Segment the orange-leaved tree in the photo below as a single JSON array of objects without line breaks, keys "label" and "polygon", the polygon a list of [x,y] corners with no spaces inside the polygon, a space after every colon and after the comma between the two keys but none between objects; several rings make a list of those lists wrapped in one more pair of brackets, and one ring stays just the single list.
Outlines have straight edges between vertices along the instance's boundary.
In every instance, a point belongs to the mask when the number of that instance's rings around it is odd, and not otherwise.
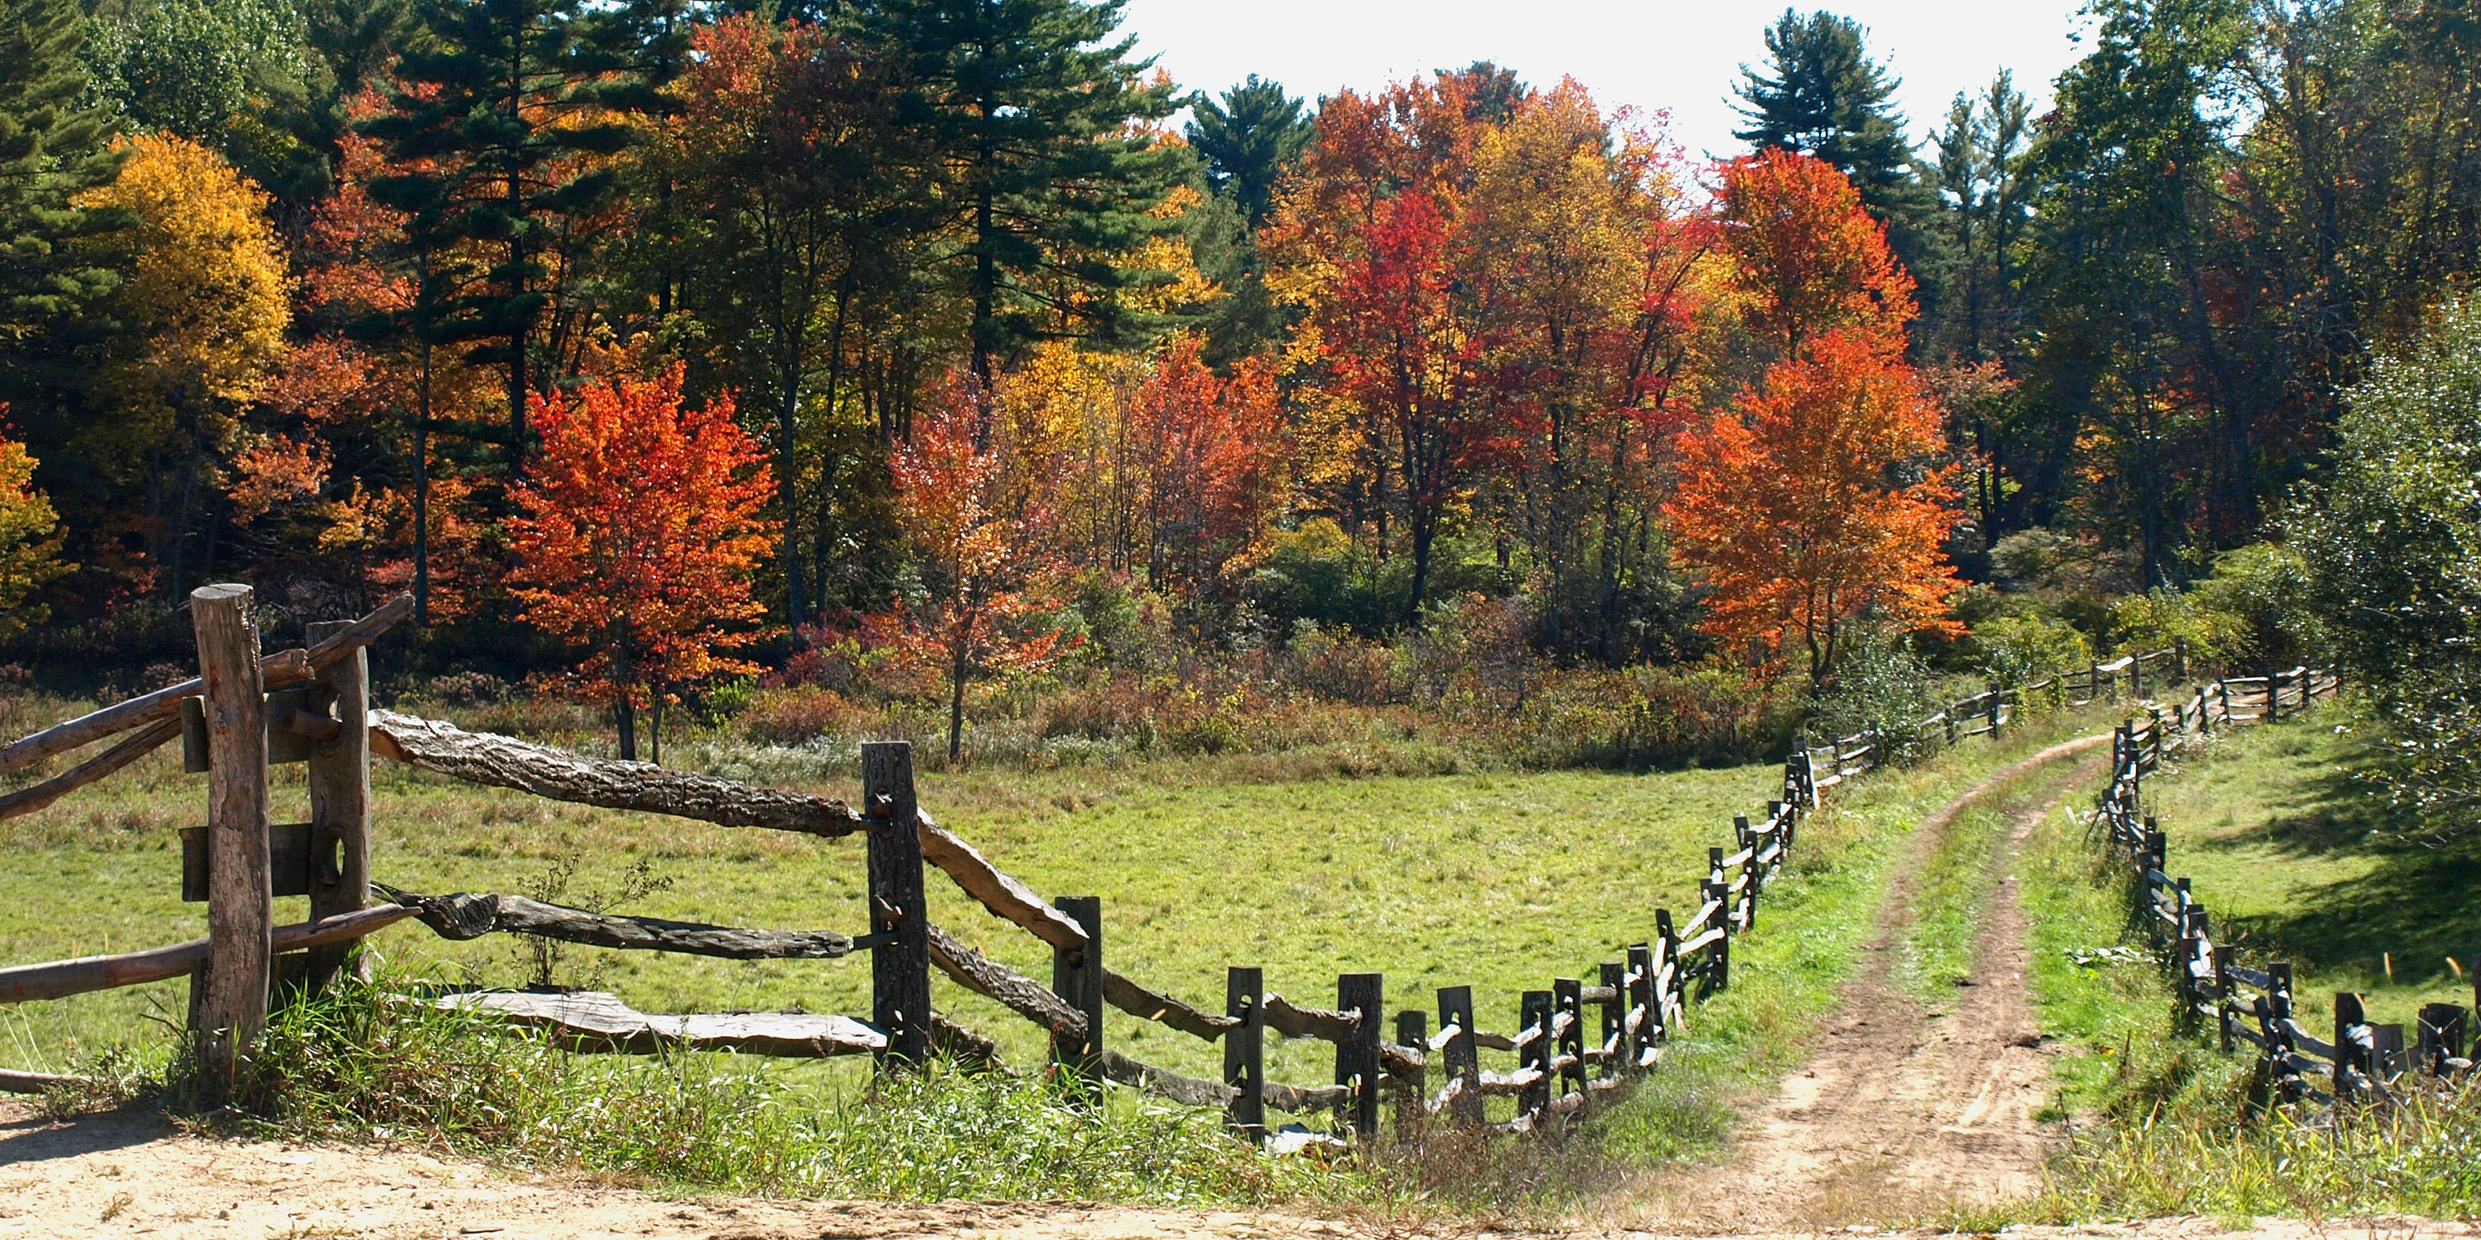
[{"label": "orange-leaved tree", "polygon": [[1833,329],[1866,336],[1881,348],[1902,349],[1904,326],[1915,316],[1914,283],[1886,243],[1884,226],[1866,213],[1857,190],[1841,171],[1815,158],[1772,148],[1723,165],[1717,212],[1721,246],[1731,261],[1730,283],[1740,299],[1743,321],[1770,349],[1770,361],[1799,355],[1811,338]]},{"label": "orange-leaved tree", "polygon": [[540,461],[514,490],[518,511],[508,525],[518,565],[511,579],[526,622],[588,653],[566,682],[579,699],[611,706],[623,759],[636,757],[635,713],[653,709],[654,759],[660,761],[661,710],[683,690],[718,674],[755,672],[756,665],[723,653],[750,643],[763,608],[752,598],[750,574],[769,544],[759,514],[773,484],[761,447],[735,424],[732,397],[721,394],[699,409],[682,407],[683,368],[677,363],[650,381],[594,380],[573,393],[532,397],[529,415],[541,437]]},{"label": "orange-leaved tree", "polygon": [[1845,626],[1868,612],[1915,631],[1960,632],[1946,616],[1948,599],[1961,585],[1944,559],[1943,542],[1956,517],[1948,470],[1921,465],[1945,447],[1940,409],[1920,375],[1867,335],[1834,329],[1812,339],[1802,355],[1770,366],[1761,387],[1744,390],[1729,409],[1676,438],[1678,487],[1664,509],[1679,553],[1711,589],[1705,631],[1733,641],[1760,641],[1779,656],[1795,639],[1804,646],[1813,685],[1833,667]]},{"label": "orange-leaved tree", "polygon": [[925,588],[895,615],[882,619],[881,631],[913,659],[937,659],[949,690],[949,758],[960,756],[964,697],[969,680],[992,673],[1029,673],[1048,666],[1064,649],[1057,629],[1041,624],[1036,589],[1057,575],[1058,566],[1045,538],[1050,517],[1028,471],[1038,453],[1013,451],[1002,420],[986,435],[978,386],[969,375],[952,374],[914,415],[911,436],[890,455],[890,473],[901,498],[902,520]]}]

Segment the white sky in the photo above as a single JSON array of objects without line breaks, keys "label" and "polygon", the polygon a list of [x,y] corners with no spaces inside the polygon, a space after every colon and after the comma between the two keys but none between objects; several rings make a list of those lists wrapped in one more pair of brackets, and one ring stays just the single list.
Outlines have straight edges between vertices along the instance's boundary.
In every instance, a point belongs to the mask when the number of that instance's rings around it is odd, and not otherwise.
[{"label": "white sky", "polygon": [[[1123,28],[1184,87],[1219,91],[1254,71],[1311,100],[1346,86],[1365,91],[1411,75],[1488,58],[1540,86],[1574,75],[1605,105],[1670,110],[1672,136],[1693,154],[1738,152],[1729,95],[1742,63],[1758,64],[1763,56],[1762,31],[1783,12],[1783,3],[1673,0],[1127,0]],[[1801,12],[1823,7],[1863,22],[1870,54],[1904,80],[1897,99],[1918,142],[1943,121],[1948,102],[1958,90],[1977,92],[2001,66],[2010,68],[2040,115],[2049,105],[2051,78],[2079,57],[2070,34],[2085,27],[2077,0],[1802,0]]]}]

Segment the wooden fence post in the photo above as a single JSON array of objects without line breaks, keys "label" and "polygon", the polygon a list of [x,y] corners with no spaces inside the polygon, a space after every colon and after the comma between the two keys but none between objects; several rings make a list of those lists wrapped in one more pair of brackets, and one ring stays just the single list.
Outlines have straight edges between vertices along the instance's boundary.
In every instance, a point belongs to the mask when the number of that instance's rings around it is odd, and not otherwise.
[{"label": "wooden fence post", "polygon": [[[313,861],[309,902],[313,920],[360,910],[368,901],[370,801],[367,711],[369,678],[366,648],[356,648],[346,657],[318,672],[312,699],[314,707],[325,707],[340,727],[334,737],[311,747],[307,773],[311,810]],[[359,949],[359,941],[310,949],[304,983],[308,993],[322,992]],[[350,621],[310,623],[306,638],[312,644],[352,626]]]},{"label": "wooden fence post", "polygon": [[1987,723],[1989,735],[1993,743],[2001,739],[2003,699],[2001,687],[1996,680],[1987,681],[1986,704]]},{"label": "wooden fence post", "polygon": [[1352,1088],[1350,1121],[1355,1139],[1374,1140],[1378,1134],[1381,1065],[1380,1048],[1384,1027],[1382,973],[1357,973],[1338,976],[1338,1010],[1349,1012],[1359,1009],[1351,1041],[1337,1044],[1335,1083]]},{"label": "wooden fence post", "polygon": [[1554,1051],[1559,1068],[1556,1095],[1563,1096],[1571,1092],[1582,1092],[1585,1087],[1583,1052],[1582,981],[1575,978],[1554,979],[1553,996],[1554,1009],[1553,1022],[1558,1030]]},{"label": "wooden fence post", "polygon": [[252,589],[246,585],[218,584],[196,589],[190,596],[204,691],[203,710],[209,732],[209,797],[208,820],[210,955],[194,985],[193,1018],[202,1085],[212,1101],[227,1096],[265,1023],[272,977],[272,900],[268,835],[265,703]]},{"label": "wooden fence post", "polygon": [[2365,1023],[2365,1012],[2360,994],[2350,992],[2335,992],[2334,1003],[2333,1043],[2335,1048],[2334,1095],[2338,1109],[2353,1099],[2354,1090],[2348,1081],[2352,1071],[2356,1069],[2374,1077],[2372,1066],[2352,1035],[2354,1028]]},{"label": "wooden fence post", "polygon": [[1602,1015],[1600,1041],[1604,1056],[1600,1076],[1607,1078],[1619,1075],[1621,1065],[1629,1055],[1625,1033],[1625,1018],[1628,1002],[1624,965],[1617,962],[1604,962],[1599,967],[1600,984],[1610,995],[1601,1004]]},{"label": "wooden fence post", "polygon": [[2269,672],[2266,682],[2263,714],[2263,721],[2269,724],[2279,722],[2281,710],[2281,690],[2284,672]]},{"label": "wooden fence post", "polygon": [[1755,859],[1757,848],[1756,838],[1747,815],[1735,815],[1734,822],[1738,847],[1735,851],[1745,851],[1749,858],[1740,865],[1746,885],[1744,919],[1742,923],[1743,933],[1756,930],[1760,890],[1760,868]]},{"label": "wooden fence post", "polygon": [[863,805],[869,820],[866,867],[873,934],[894,936],[872,952],[873,1018],[888,1041],[877,1057],[883,1067],[893,1060],[918,1066],[929,1060],[930,1009],[928,931],[916,794],[909,742],[865,742],[862,747]]},{"label": "wooden fence post", "polygon": [[1636,1015],[1637,1025],[1623,1037],[1621,1049],[1627,1069],[1634,1070],[1644,1066],[1644,1052],[1655,1044],[1655,1032],[1663,1018],[1655,984],[1652,947],[1650,943],[1632,944],[1627,950],[1626,967],[1628,979],[1626,999],[1629,1011]]},{"label": "wooden fence post", "polygon": [[2236,962],[2237,947],[2218,945],[2214,950],[2215,987],[2219,1048],[2222,1053],[2229,1054],[2235,1050],[2234,1014],[2230,1000],[2233,982],[2230,972]]},{"label": "wooden fence post", "polygon": [[1472,995],[1470,986],[1441,987],[1436,993],[1442,1030],[1453,1030],[1443,1050],[1445,1071],[1459,1085],[1449,1104],[1448,1112],[1452,1123],[1459,1127],[1480,1127],[1485,1121],[1485,1102],[1481,1089]]},{"label": "wooden fence post", "polygon": [[1538,1120],[1548,1105],[1550,1084],[1551,1034],[1553,993],[1545,990],[1523,991],[1520,998],[1519,1036],[1531,1035],[1519,1048],[1520,1069],[1534,1069],[1537,1073],[1535,1080],[1520,1091],[1518,1103],[1519,1116]]},{"label": "wooden fence post", "polygon": [[1082,948],[1054,947],[1052,991],[1086,1017],[1086,1036],[1080,1040],[1057,1034],[1052,1037],[1052,1061],[1056,1068],[1081,1085],[1090,1098],[1099,1099],[1102,1087],[1101,1062],[1103,1052],[1104,968],[1100,897],[1070,896],[1056,898],[1052,903],[1085,931],[1088,941]]},{"label": "wooden fence post", "polygon": [[[1671,1010],[1676,998],[1685,995],[1684,963],[1680,958],[1680,942],[1673,917],[1668,909],[1657,908],[1656,912],[1657,942],[1661,945],[1660,959],[1671,972],[1669,984],[1662,984],[1658,977],[1654,991],[1656,1005],[1652,1016],[1662,1025],[1664,1040],[1673,1032]],[[2476,990],[2481,993],[2481,981],[2476,981]]]},{"label": "wooden fence post", "polygon": [[1398,1081],[1398,1136],[1400,1140],[1409,1140],[1417,1134],[1419,1123],[1424,1116],[1427,1097],[1427,1014],[1417,1008],[1398,1011],[1396,1019],[1396,1043],[1422,1056],[1423,1064],[1410,1070],[1410,1075]]},{"label": "wooden fence post", "polygon": [[2417,1016],[2416,1056],[2421,1071],[2433,1076],[2448,1075],[2447,1059],[2463,1057],[2467,1012],[2460,1004],[2434,1003],[2423,1005]]},{"label": "wooden fence post", "polygon": [[2175,637],[2173,646],[2174,666],[2173,677],[2175,681],[2184,682],[2188,679],[2188,661],[2185,637]]},{"label": "wooden fence post", "polygon": [[1257,1143],[1265,1140],[1263,1037],[1263,974],[1260,968],[1230,967],[1227,972],[1227,1015],[1240,1023],[1224,1030],[1224,1083],[1235,1091],[1227,1105],[1227,1124],[1238,1133]]}]

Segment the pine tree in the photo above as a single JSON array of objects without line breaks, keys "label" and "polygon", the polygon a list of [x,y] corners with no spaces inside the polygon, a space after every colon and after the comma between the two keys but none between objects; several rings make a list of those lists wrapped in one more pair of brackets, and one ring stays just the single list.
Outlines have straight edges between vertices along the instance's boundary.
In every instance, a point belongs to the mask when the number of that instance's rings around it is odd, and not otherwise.
[{"label": "pine tree", "polygon": [[1272,210],[1277,181],[1291,166],[1312,133],[1303,99],[1287,94],[1282,85],[1250,74],[1244,81],[1221,92],[1220,101],[1201,92],[1191,98],[1193,118],[1185,128],[1188,141],[1206,161],[1209,183],[1236,203],[1251,230],[1258,228]]},{"label": "pine tree", "polygon": [[941,151],[961,219],[963,282],[968,303],[973,372],[982,393],[991,392],[997,358],[1031,338],[1115,334],[1126,311],[1117,293],[1141,280],[1143,273],[1117,258],[1179,225],[1153,210],[1187,171],[1188,152],[1144,132],[1178,107],[1170,80],[1145,77],[1153,62],[1130,60],[1134,37],[1115,38],[1123,0],[890,0],[860,20],[870,40],[901,59],[911,120],[926,127]]},{"label": "pine tree", "polygon": [[72,195],[111,181],[120,159],[105,146],[108,133],[104,117],[78,105],[86,84],[77,56],[84,30],[78,6],[70,0],[0,0],[0,349],[39,333],[50,323],[80,308],[118,283],[114,270],[69,243],[117,227],[124,217],[111,210],[86,211],[71,206]]},{"label": "pine tree", "polygon": [[1742,81],[1734,90],[1745,103],[1737,109],[1750,123],[1734,135],[1760,148],[1779,147],[1817,158],[1842,171],[1854,182],[1871,214],[1888,227],[1890,244],[1932,300],[1945,255],[1934,227],[1936,196],[1918,174],[1902,118],[1889,104],[1900,83],[1868,56],[1860,23],[1822,10],[1803,17],[1788,7],[1764,36],[1770,76],[1742,65]]},{"label": "pine tree", "polygon": [[614,153],[631,141],[635,131],[611,112],[613,103],[634,101],[635,88],[618,98],[609,78],[629,65],[598,33],[581,0],[425,0],[416,11],[422,32],[399,63],[392,111],[363,125],[407,171],[372,181],[372,197],[409,215],[408,240],[425,255],[419,329],[435,342],[468,341],[467,361],[506,367],[507,423],[503,436],[512,472],[521,472],[527,449],[526,397],[538,385],[531,369],[539,329],[574,268],[560,248],[581,243],[572,225],[607,205],[618,187],[615,175],[592,157]]}]

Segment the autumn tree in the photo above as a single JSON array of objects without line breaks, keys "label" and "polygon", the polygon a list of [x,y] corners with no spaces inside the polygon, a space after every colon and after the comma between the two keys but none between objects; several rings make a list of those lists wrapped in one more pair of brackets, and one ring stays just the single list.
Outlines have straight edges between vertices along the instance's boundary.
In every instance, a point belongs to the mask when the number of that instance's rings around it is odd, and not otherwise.
[{"label": "autumn tree", "polygon": [[797,22],[779,26],[736,14],[697,32],[696,58],[671,90],[679,103],[653,163],[671,185],[664,214],[680,237],[670,256],[685,301],[698,307],[721,377],[752,397],[773,426],[787,626],[802,622],[814,604],[803,582],[803,419],[832,422],[839,416],[846,360],[859,320],[884,312],[886,289],[902,283],[901,265],[918,250],[936,217],[925,205],[926,148],[897,122],[894,84],[858,48],[824,28]]},{"label": "autumn tree", "polygon": [[1885,227],[1868,216],[1853,182],[1824,161],[1775,148],[1724,164],[1718,206],[1719,244],[1730,260],[1729,279],[1747,326],[1768,361],[1799,356],[1810,339],[1838,328],[1867,337],[1883,348],[1901,349],[1905,325],[1914,317],[1913,283],[1886,242]]},{"label": "autumn tree", "polygon": [[1026,455],[984,423],[985,402],[969,375],[951,376],[940,393],[914,419],[912,437],[895,451],[889,465],[901,499],[907,540],[919,570],[921,592],[904,603],[885,628],[911,658],[936,661],[950,698],[949,758],[960,757],[965,693],[970,681],[993,673],[1025,673],[1046,666],[1062,648],[1058,631],[1040,623],[1038,590],[1057,569],[1044,540],[1052,516],[1013,465],[1025,465]]},{"label": "autumn tree", "polygon": [[609,704],[624,759],[636,758],[636,713],[653,710],[654,757],[659,761],[662,711],[684,691],[719,674],[755,672],[757,666],[727,653],[755,639],[747,625],[765,610],[751,596],[750,573],[768,545],[759,513],[772,486],[761,447],[737,426],[728,394],[695,408],[682,407],[682,368],[676,364],[651,380],[594,380],[572,393],[533,398],[533,415],[544,446],[536,471],[515,489],[518,512],[507,524],[517,566],[510,579],[525,621],[587,655],[566,681],[580,700]]},{"label": "autumn tree", "polygon": [[1554,652],[1618,662],[1662,652],[1684,603],[1653,530],[1656,470],[1668,438],[1686,416],[1693,387],[1692,347],[1704,304],[1711,224],[1682,203],[1679,169],[1662,138],[1622,117],[1606,117],[1582,87],[1570,81],[1526,96],[1477,143],[1471,255],[1505,290],[1499,366],[1517,378],[1506,400],[1511,458],[1484,493],[1481,508],[1522,554],[1521,569],[1536,580],[1537,640]]},{"label": "autumn tree", "polygon": [[1680,554],[1710,587],[1706,631],[1733,642],[1757,641],[1778,654],[1797,641],[1814,685],[1834,667],[1847,623],[1864,613],[1918,631],[1959,632],[1946,617],[1948,599],[1961,585],[1943,558],[1943,541],[1954,520],[1947,474],[1920,469],[1919,462],[1944,447],[1940,411],[1918,374],[1867,337],[1835,330],[1814,340],[1805,355],[1770,367],[1764,384],[1677,440],[1678,489],[1664,507]]},{"label": "autumn tree", "polygon": [[45,622],[50,609],[33,598],[37,590],[70,569],[59,557],[63,544],[56,513],[45,494],[32,484],[36,462],[23,443],[0,437],[0,640],[11,639]]},{"label": "autumn tree", "polygon": [[1313,429],[1342,460],[1330,469],[1350,490],[1337,501],[1355,521],[1374,518],[1383,551],[1388,516],[1399,512],[1412,565],[1403,619],[1417,625],[1425,602],[1438,538],[1487,465],[1504,449],[1502,399],[1511,376],[1501,365],[1497,339],[1512,327],[1503,305],[1510,290],[1487,265],[1475,262],[1467,204],[1479,127],[1465,77],[1399,84],[1370,97],[1347,90],[1323,102],[1299,179],[1270,230],[1269,244],[1285,268],[1274,277],[1280,291],[1303,310],[1292,348],[1332,398],[1337,423]]},{"label": "autumn tree", "polygon": [[224,465],[253,442],[243,419],[285,358],[291,313],[285,260],[278,237],[263,214],[269,199],[214,152],[180,137],[142,136],[128,142],[128,158],[112,183],[79,196],[79,205],[121,211],[136,223],[93,244],[129,272],[109,304],[125,329],[100,344],[91,383],[92,398],[107,412],[77,433],[78,452],[116,482],[144,485],[146,560],[163,571],[162,587],[184,591],[191,574],[211,571],[209,538],[196,564],[189,559],[190,540],[208,520]]}]

